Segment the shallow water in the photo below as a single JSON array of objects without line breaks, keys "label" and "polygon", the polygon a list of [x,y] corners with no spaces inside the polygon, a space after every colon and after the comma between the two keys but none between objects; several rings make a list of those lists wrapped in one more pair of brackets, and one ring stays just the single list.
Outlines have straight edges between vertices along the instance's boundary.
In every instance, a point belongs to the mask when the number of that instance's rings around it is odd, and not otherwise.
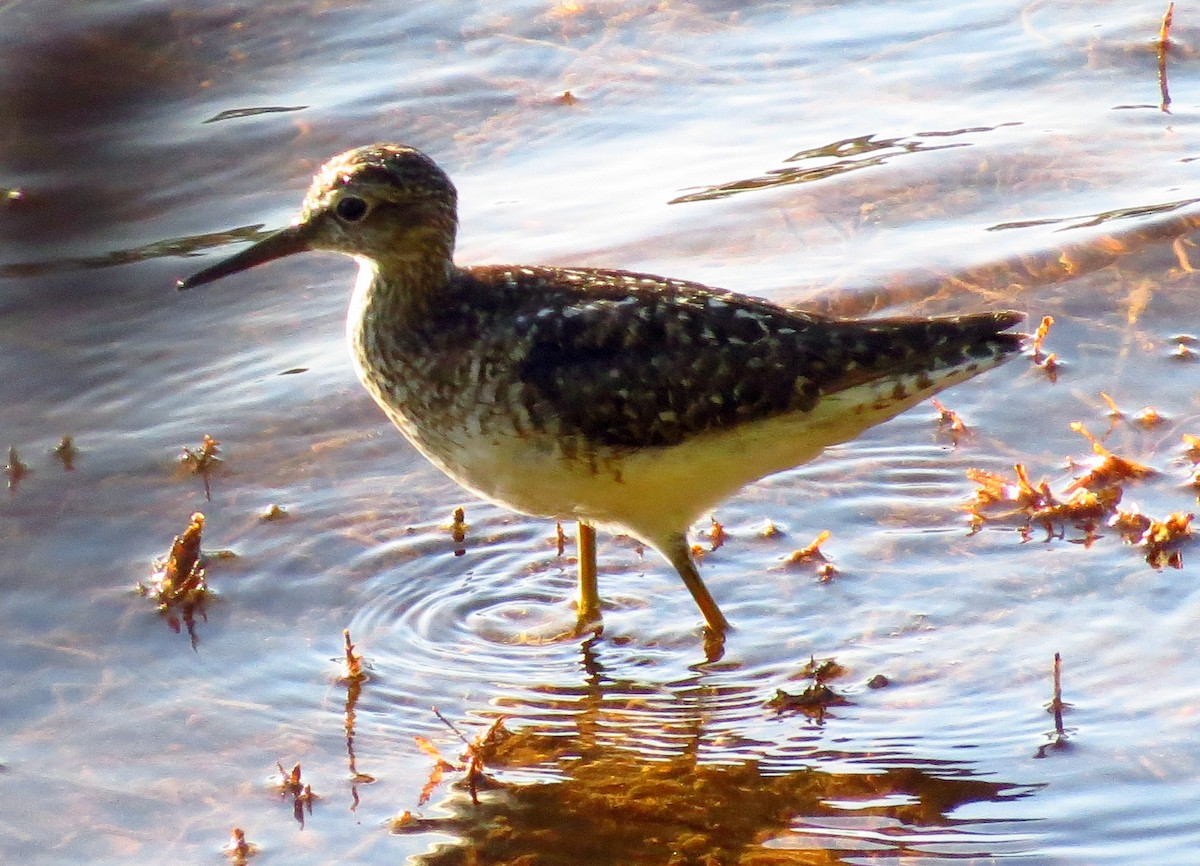
[{"label": "shallow water", "polygon": [[[1181,568],[1154,569],[1112,530],[1051,540],[1001,519],[969,532],[970,467],[1008,473],[1018,461],[1061,492],[1092,449],[1069,425],[1079,420],[1112,451],[1160,471],[1126,487],[1124,502],[1156,517],[1196,507],[1181,435],[1200,434],[1199,366],[1176,355],[1200,313],[1194,258],[1200,19],[1176,9],[1165,112],[1155,45],[1160,5],[991,3],[425,5],[272,3],[257,6],[8,2],[0,12],[0,234],[0,442],[32,469],[0,502],[0,847],[12,863],[218,862],[232,827],[243,827],[263,863],[526,862],[968,863],[1117,864],[1187,862],[1200,843],[1195,551],[1185,543]],[[599,265],[646,270],[846,312],[930,312],[1009,306],[1056,318],[1045,346],[1063,362],[1055,383],[1026,356],[940,396],[973,430],[956,446],[925,404],[806,465],[750,486],[716,512],[729,538],[702,560],[702,574],[736,628],[719,663],[705,664],[696,609],[669,567],[625,538],[599,538],[606,629],[600,638],[555,638],[573,623],[574,545],[557,554],[553,525],[478,502],[421,460],[355,383],[341,334],[352,263],[312,255],[181,295],[172,282],[292,215],[315,167],[332,153],[374,140],[401,140],[430,152],[456,179],[462,205],[460,261]],[[204,548],[236,553],[208,564],[215,596],[188,636],[134,591],[197,509],[206,515]],[[474,738],[501,714],[515,738],[486,768],[498,784],[474,807],[457,771],[419,802],[434,764],[415,736],[455,759],[463,747],[431,706]],[[845,672],[829,684],[849,701],[818,716],[764,706],[778,690],[802,692],[809,659],[835,658]],[[318,798],[301,824],[276,786],[276,763],[299,764]],[[206,432],[220,441],[224,462],[205,485],[177,462]],[[827,528],[832,579],[785,559]],[[369,665],[360,694],[339,680],[344,627]],[[1054,652],[1064,657],[1065,739],[1048,713]],[[80,450],[69,472],[49,452],[68,434]],[[447,528],[460,505],[470,527],[461,546]],[[1150,404],[1167,420],[1147,428],[1130,417]],[[1129,414],[1113,421],[1101,391]],[[289,516],[260,519],[273,502]]]}]

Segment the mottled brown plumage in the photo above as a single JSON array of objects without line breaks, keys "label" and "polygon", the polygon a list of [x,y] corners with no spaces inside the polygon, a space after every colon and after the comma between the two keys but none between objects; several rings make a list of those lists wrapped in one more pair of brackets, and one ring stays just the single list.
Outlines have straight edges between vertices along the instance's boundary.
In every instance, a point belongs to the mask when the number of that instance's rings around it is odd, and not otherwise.
[{"label": "mottled brown plumage", "polygon": [[421,452],[463,485],[514,510],[581,522],[580,620],[600,615],[589,526],[599,523],[629,532],[662,552],[675,565],[717,637],[728,624],[697,574],[684,534],[694,520],[722,499],[757,478],[801,463],[928,396],[999,363],[1020,346],[1020,336],[1003,332],[1024,318],[1018,312],[981,313],[955,317],[845,320],[819,316],[700,284],[617,270],[492,266],[462,268],[453,264],[457,201],[453,184],[431,159],[409,147],[376,145],[342,153],[320,169],[294,225],[179,284],[185,289],[303,249],[333,250],[354,256],[362,265],[349,310],[348,333],[359,376],[381,407]]}]

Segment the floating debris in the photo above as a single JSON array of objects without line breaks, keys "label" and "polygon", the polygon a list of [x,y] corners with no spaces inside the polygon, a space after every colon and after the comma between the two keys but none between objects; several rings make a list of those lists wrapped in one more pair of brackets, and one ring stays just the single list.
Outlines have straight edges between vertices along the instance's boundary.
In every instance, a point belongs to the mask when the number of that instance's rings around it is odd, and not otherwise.
[{"label": "floating debris", "polygon": [[1082,488],[1074,490],[1066,501],[1059,501],[1048,495],[1045,503],[1028,511],[1031,522],[1042,524],[1049,535],[1053,535],[1055,525],[1074,523],[1091,532],[1113,511],[1123,495],[1123,491],[1118,487],[1105,487],[1098,490]]},{"label": "floating debris", "polygon": [[461,556],[465,554],[466,550],[464,544],[469,526],[465,521],[465,511],[461,506],[454,510],[451,523],[443,527],[449,530],[452,538],[456,545],[454,552],[454,556]]},{"label": "floating debris", "polygon": [[808,545],[794,551],[784,559],[784,564],[788,566],[815,566],[816,574],[821,581],[827,581],[838,574],[830,559],[820,550],[820,546],[832,536],[830,530],[824,530]]},{"label": "floating debris", "polygon": [[149,583],[137,585],[136,591],[154,601],[161,612],[167,614],[170,627],[178,632],[182,624],[186,626],[194,648],[197,643],[195,628],[195,615],[198,611],[204,617],[204,607],[209,596],[204,559],[201,552],[201,540],[205,517],[197,511],[191,517],[189,525],[181,535],[175,537],[167,557],[154,563],[155,573]]},{"label": "floating debris", "polygon": [[368,678],[363,668],[363,657],[355,651],[355,646],[352,642],[349,630],[343,629],[344,647],[343,672],[340,680],[344,682],[362,682]]},{"label": "floating debris", "polygon": [[362,688],[368,677],[365,671],[362,656],[356,652],[348,629],[343,629],[344,647],[343,670],[339,681],[347,685],[347,693],[344,709],[344,729],[348,761],[348,766],[352,800],[350,810],[355,812],[360,803],[358,785],[375,783],[375,777],[358,770],[354,745],[357,702],[361,696]]},{"label": "floating debris", "polygon": [[1168,419],[1151,406],[1147,406],[1134,415],[1134,421],[1144,427],[1149,428],[1156,427],[1166,422]]},{"label": "floating debris", "polygon": [[191,516],[189,525],[181,535],[175,537],[167,557],[155,563],[156,575],[150,584],[139,584],[139,590],[154,600],[163,609],[179,606],[196,607],[202,603],[208,591],[201,554],[201,540],[205,517],[200,511]]},{"label": "floating debris", "polygon": [[311,816],[313,809],[313,803],[318,797],[314,794],[310,785],[302,781],[300,763],[295,764],[290,772],[285,771],[281,763],[277,763],[280,778],[276,785],[280,791],[281,799],[291,795],[293,799],[294,817],[303,829],[305,821],[305,811]]},{"label": "floating debris", "polygon": [[74,468],[74,461],[79,452],[73,442],[73,436],[67,435],[62,438],[60,443],[50,452],[60,460],[65,471],[72,471]]},{"label": "floating debris", "polygon": [[[1169,35],[1173,18],[1174,0],[1167,5],[1160,27],[1159,36],[1155,45],[1157,58],[1158,79],[1160,90],[1160,111],[1166,114],[1170,114],[1171,97],[1170,98],[1167,65],[1168,52],[1171,46]],[[1179,259],[1181,270],[1188,273],[1193,271],[1183,247],[1183,237],[1177,238],[1172,246]]]},{"label": "floating debris", "polygon": [[1174,1],[1168,3],[1168,4],[1163,16],[1157,41],[1158,46],[1165,49],[1170,43],[1169,35],[1173,19]]},{"label": "floating debris", "polygon": [[1014,464],[1015,482],[1000,474],[975,468],[967,468],[966,473],[967,478],[978,486],[972,502],[968,507],[976,515],[980,509],[1003,503],[1012,503],[1019,511],[1035,507],[1053,498],[1045,482],[1041,482],[1041,488],[1035,488],[1029,480],[1024,464]]},{"label": "floating debris", "polygon": [[1053,317],[1048,315],[1043,317],[1034,335],[1032,346],[1032,357],[1033,363],[1044,371],[1052,383],[1056,382],[1059,365],[1055,353],[1043,354],[1043,346],[1045,339],[1054,323]]},{"label": "floating debris", "polygon": [[847,672],[843,666],[832,658],[824,659],[819,663],[815,661],[815,657],[810,656],[810,660],[801,671],[801,677],[810,678],[818,682],[825,682],[839,678]]},{"label": "floating debris", "polygon": [[715,551],[723,545],[727,537],[723,526],[714,515],[710,517],[711,527],[707,533],[700,533],[707,536],[709,543],[707,548],[700,544],[691,545],[691,554],[697,559],[702,559],[707,554]]},{"label": "floating debris", "polygon": [[1064,750],[1070,748],[1063,721],[1063,713],[1072,706],[1062,701],[1061,672],[1061,654],[1055,651],[1053,667],[1053,698],[1046,707],[1047,712],[1053,714],[1055,721],[1055,730],[1050,735],[1050,741],[1040,746],[1034,756],[1036,758],[1044,758],[1052,751]]},{"label": "floating debris", "polygon": [[1191,523],[1194,518],[1192,513],[1174,512],[1161,521],[1146,516],[1134,511],[1118,512],[1110,520],[1110,525],[1117,530],[1128,543],[1142,547],[1148,564],[1157,569],[1167,567],[1182,568],[1182,556],[1181,545],[1192,537]]},{"label": "floating debris", "polygon": [[773,538],[781,536],[783,532],[771,519],[766,518],[758,531],[758,535],[763,538]]},{"label": "floating debris", "polygon": [[[1142,547],[1146,561],[1155,568],[1181,567],[1182,554],[1179,548],[1192,536],[1190,526],[1192,513],[1175,512],[1160,521],[1139,513],[1135,507],[1124,510],[1118,508],[1124,493],[1123,484],[1157,474],[1154,469],[1110,452],[1077,421],[1070,427],[1089,440],[1096,458],[1083,474],[1073,479],[1059,495],[1045,481],[1031,482],[1023,465],[1015,464],[1015,479],[977,469],[968,469],[967,475],[978,487],[971,502],[967,504],[973,531],[978,531],[989,519],[1018,517],[1024,522],[1021,531],[1023,540],[1029,540],[1031,526],[1041,525],[1047,533],[1047,540],[1064,537],[1066,525],[1074,525],[1086,533],[1078,542],[1087,546],[1100,537],[1098,530],[1105,525],[1116,530],[1125,542]],[[1190,460],[1200,456],[1200,436],[1183,438]],[[1007,505],[1008,509],[995,516],[984,513]]]},{"label": "floating debris", "polygon": [[15,493],[18,489],[21,482],[32,471],[25,463],[20,460],[15,446],[10,446],[6,468],[7,482],[9,490]]},{"label": "floating debris", "polygon": [[960,442],[970,437],[971,432],[957,412],[944,406],[938,399],[932,397],[931,402],[938,414],[937,419],[938,430],[942,433],[949,436],[954,447],[958,446]]},{"label": "floating debris", "polygon": [[999,474],[976,469],[969,469],[966,476],[979,486],[967,508],[971,514],[973,531],[978,531],[989,518],[983,512],[1000,505],[1010,506],[1000,517],[1020,516],[1024,519],[1023,538],[1028,538],[1028,528],[1036,523],[1045,527],[1048,538],[1061,537],[1063,533],[1058,527],[1068,523],[1078,525],[1091,536],[1106,517],[1111,514],[1122,494],[1120,487],[1111,487],[1094,490],[1080,487],[1065,499],[1057,497],[1044,480],[1035,485],[1031,482],[1023,465],[1015,464],[1015,479],[1011,480]]},{"label": "floating debris", "polygon": [[795,694],[778,689],[773,697],[766,702],[765,706],[780,713],[798,711],[821,718],[827,707],[849,705],[850,701],[825,684],[844,675],[845,671],[844,667],[831,658],[817,662],[813,656],[801,672],[801,677],[813,680],[801,693]]},{"label": "floating debris", "polygon": [[277,504],[270,504],[260,515],[260,519],[264,521],[274,521],[283,519],[289,516],[287,510]]},{"label": "floating debris", "polygon": [[775,696],[768,701],[766,706],[781,713],[785,712],[798,711],[822,715],[825,709],[830,706],[849,705],[849,701],[824,684],[813,683],[797,694],[789,693],[777,688]]},{"label": "floating debris", "polygon": [[1032,354],[1035,363],[1041,363],[1044,357],[1042,353],[1042,349],[1044,341],[1054,323],[1054,318],[1048,315],[1042,318],[1035,332],[1032,347]]},{"label": "floating debris", "polygon": [[1155,474],[1155,470],[1149,467],[1116,455],[1109,451],[1079,422],[1071,422],[1070,427],[1073,431],[1081,434],[1090,442],[1093,452],[1099,459],[1085,475],[1077,479],[1066,488],[1067,492],[1084,487],[1093,489],[1111,486],[1126,480],[1144,478]]},{"label": "floating debris", "polygon": [[1185,458],[1194,464],[1200,464],[1200,436],[1196,436],[1188,434],[1182,434],[1182,440],[1185,446]]},{"label": "floating debris", "polygon": [[194,449],[183,445],[182,449],[183,453],[180,458],[180,463],[189,468],[192,473],[202,477],[207,500],[211,501],[210,474],[224,461],[220,456],[220,442],[205,433],[201,446]]},{"label": "floating debris", "polygon": [[[1165,423],[1168,419],[1151,406],[1146,406],[1133,415],[1132,421],[1148,429]],[[1100,391],[1099,395],[1108,407],[1107,415],[1113,422],[1114,427],[1116,422],[1126,418],[1126,414],[1108,394]],[[1113,429],[1111,425],[1108,433]]]},{"label": "floating debris", "polygon": [[1198,341],[1195,336],[1187,334],[1179,334],[1170,339],[1176,344],[1169,356],[1171,359],[1185,361],[1194,361],[1199,357],[1195,348]]},{"label": "floating debris", "polygon": [[708,535],[710,547],[710,551],[715,551],[723,545],[727,537],[724,527],[715,516],[711,516],[711,528]]},{"label": "floating debris", "polygon": [[473,740],[468,740],[457,727],[436,708],[432,708],[434,713],[466,746],[466,750],[460,757],[459,763],[444,758],[433,743],[424,737],[415,737],[416,745],[436,762],[421,793],[418,805],[425,805],[440,782],[446,770],[458,772],[465,771],[468,790],[474,805],[479,803],[478,793],[480,786],[492,783],[485,774],[485,764],[497,750],[499,746],[514,735],[504,726],[505,717],[499,717],[481,734]]},{"label": "floating debris", "polygon": [[874,689],[880,689],[885,688],[891,685],[889,678],[881,674],[876,674],[869,679],[866,684],[867,688]]},{"label": "floating debris", "polygon": [[224,850],[227,857],[237,866],[243,866],[248,860],[259,852],[259,848],[247,841],[243,830],[236,827],[232,829],[230,841]]}]

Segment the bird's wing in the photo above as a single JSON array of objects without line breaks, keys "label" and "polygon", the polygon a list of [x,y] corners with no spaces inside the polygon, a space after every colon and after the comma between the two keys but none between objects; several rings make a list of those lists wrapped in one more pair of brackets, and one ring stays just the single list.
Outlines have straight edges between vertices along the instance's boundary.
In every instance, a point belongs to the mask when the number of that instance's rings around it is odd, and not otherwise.
[{"label": "bird's wing", "polygon": [[[1003,353],[983,343],[1013,322],[989,314],[933,320],[914,319],[849,322],[789,310],[758,299],[684,282],[620,271],[521,268],[508,270],[513,297],[526,300],[525,312],[516,317],[525,350],[517,365],[517,376],[565,434],[581,434],[594,442],[614,447],[668,446],[694,435],[792,411],[811,411],[822,397],[893,372],[916,372],[932,365],[957,363],[965,353]],[[486,276],[495,286],[497,269]]]}]

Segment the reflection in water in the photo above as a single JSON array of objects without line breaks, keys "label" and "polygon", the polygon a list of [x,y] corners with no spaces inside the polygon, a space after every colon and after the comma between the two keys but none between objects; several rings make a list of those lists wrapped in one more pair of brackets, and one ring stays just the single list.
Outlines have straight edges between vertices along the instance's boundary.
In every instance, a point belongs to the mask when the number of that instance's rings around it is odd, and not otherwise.
[{"label": "reflection in water", "polygon": [[53,258],[39,261],[21,262],[0,265],[0,279],[22,278],[83,270],[93,270],[161,258],[194,255],[215,247],[220,247],[232,243],[255,242],[268,235],[261,223],[210,233],[162,240],[128,249],[115,250],[101,255],[81,257]]},{"label": "reflection in water", "polygon": [[[956,765],[898,767],[870,773],[837,773],[805,768],[781,775],[767,775],[756,762],[733,765],[702,764],[689,752],[664,762],[650,762],[634,753],[615,748],[563,763],[567,778],[560,782],[503,786],[476,805],[459,793],[442,804],[451,814],[445,818],[416,819],[397,828],[397,832],[448,832],[463,839],[460,844],[440,846],[415,861],[430,866],[457,864],[675,864],[856,862],[858,857],[967,856],[1011,856],[1029,848],[1022,835],[986,832],[985,823],[954,819],[951,812],[970,803],[1002,801],[1024,795],[1028,789],[974,778]],[[812,860],[817,851],[829,859]]]},{"label": "reflection in water", "polygon": [[356,811],[360,803],[358,788],[359,784],[369,784],[375,781],[374,777],[359,771],[354,746],[357,705],[361,696],[363,686],[369,678],[365,672],[363,659],[352,643],[349,630],[343,630],[344,648],[343,670],[338,682],[346,685],[347,690],[343,713],[343,727],[345,735],[351,793],[352,800],[350,810]]},{"label": "reflection in water", "polygon": [[[1011,304],[1016,296],[1032,295],[1037,289],[1082,277],[1158,245],[1170,244],[1183,272],[1193,271],[1186,235],[1200,229],[1200,213],[1192,211],[1144,222],[1108,235],[1087,237],[1077,242],[1036,250],[947,273],[928,267],[895,274],[883,284],[828,292],[807,306],[840,315],[862,315],[867,312],[905,304],[910,310],[937,309],[940,303],[974,292],[988,299],[1003,297]],[[1198,198],[1173,202],[1136,206],[1070,219],[1081,220],[1061,229],[1084,229],[1105,222],[1164,214],[1200,202]],[[992,225],[992,230],[1054,224],[1062,218]]]},{"label": "reflection in water", "polygon": [[726,197],[738,193],[764,190],[784,186],[823,180],[852,171],[886,164],[891,159],[902,154],[921,153],[970,146],[971,142],[931,145],[921,139],[941,138],[989,132],[1002,127],[1019,126],[1019,123],[1003,123],[993,126],[917,133],[912,139],[894,138],[876,139],[874,135],[867,135],[836,141],[826,145],[797,152],[784,161],[790,163],[805,163],[816,160],[820,165],[770,170],[761,176],[719,184],[675,198],[670,204],[702,201]]},{"label": "reflection in water", "polygon": [[1063,701],[1062,694],[1061,675],[1062,663],[1061,654],[1056,652],[1054,656],[1053,673],[1053,696],[1047,707],[1047,711],[1053,716],[1055,724],[1054,731],[1048,734],[1046,742],[1039,746],[1033,757],[1037,759],[1046,758],[1050,753],[1068,751],[1071,747],[1063,719],[1064,711],[1070,709],[1071,705]]},{"label": "reflection in water", "polygon": [[851,863],[860,857],[967,856],[1012,856],[1032,849],[1033,835],[953,816],[955,811],[971,803],[1011,801],[1034,792],[1033,787],[982,779],[964,762],[912,758],[895,749],[870,753],[818,748],[819,735],[809,727],[794,731],[794,718],[779,721],[787,740],[779,749],[745,741],[730,749],[714,720],[708,698],[720,698],[699,679],[678,689],[670,706],[627,701],[629,695],[647,691],[646,684],[608,682],[589,651],[584,665],[592,671],[583,695],[547,687],[542,705],[506,706],[506,719],[552,714],[572,730],[548,732],[535,723],[493,739],[480,756],[493,783],[477,804],[459,788],[439,805],[445,816],[416,818],[407,813],[393,824],[393,832],[452,834],[459,842],[439,845],[414,861],[427,866],[458,864],[590,864]]},{"label": "reflection in water", "polygon": [[[1109,221],[1150,217],[1175,211],[1199,203],[1200,198],[1189,198],[1181,200],[1120,208],[1092,214],[1064,217],[1052,217],[1000,223],[987,227],[988,232],[1068,223],[1055,231],[1093,227]],[[1195,220],[1194,215],[1188,219]]]},{"label": "reflection in water", "polygon": [[297,106],[265,106],[224,110],[202,122],[207,124],[265,114],[294,112],[303,110],[309,107],[305,105]]}]

